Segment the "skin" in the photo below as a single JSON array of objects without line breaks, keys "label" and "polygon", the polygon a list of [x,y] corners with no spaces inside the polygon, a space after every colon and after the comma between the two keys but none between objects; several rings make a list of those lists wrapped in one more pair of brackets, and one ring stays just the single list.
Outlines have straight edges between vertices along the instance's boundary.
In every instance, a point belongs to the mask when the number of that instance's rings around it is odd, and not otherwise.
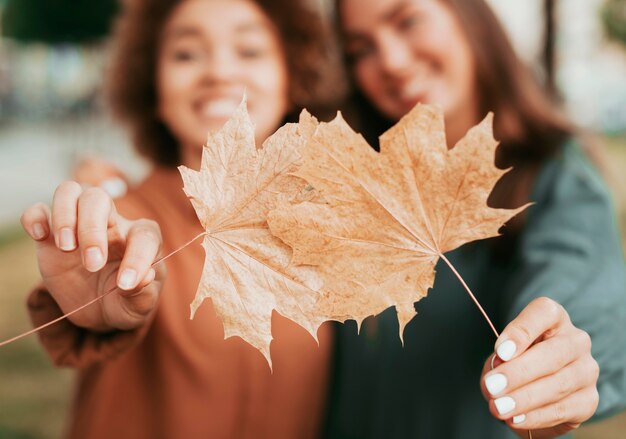
[{"label": "skin", "polygon": [[[495,354],[494,369],[491,368],[491,356],[485,363],[481,379],[481,389],[489,404],[489,409],[495,417],[504,421],[522,437],[527,438],[526,430],[532,430],[534,439],[549,438],[562,435],[578,427],[595,413],[599,400],[596,384],[599,374],[599,365],[591,355],[591,339],[587,333],[573,325],[566,310],[559,304],[548,298],[542,296],[530,303],[502,332],[496,343],[496,353],[501,344],[507,340],[513,341],[517,348],[513,357],[505,362]],[[500,392],[492,394],[487,390],[485,379],[495,374],[503,374],[507,379],[507,386]],[[510,397],[516,402],[515,409],[508,413],[500,414],[494,401],[503,397]],[[526,420],[516,425],[512,419],[519,415],[524,415]]]},{"label": "skin", "polygon": [[274,26],[255,3],[245,0],[187,0],[176,8],[164,29],[158,63],[157,85],[160,99],[159,104],[160,117],[180,141],[184,163],[188,166],[199,165],[200,149],[206,141],[207,132],[218,130],[228,119],[246,93],[249,114],[256,127],[257,143],[261,144],[277,128],[288,109],[288,88],[286,60]]},{"label": "skin", "polygon": [[[220,128],[240,102],[245,89],[251,117],[256,124],[257,142],[266,138],[277,128],[288,107],[286,61],[275,29],[256,4],[247,0],[188,0],[177,6],[165,24],[158,59],[157,78],[160,116],[180,142],[184,165],[199,169],[202,146],[205,142],[207,131]],[[158,224],[146,219],[131,221],[118,214],[112,199],[103,189],[95,187],[85,188],[72,180],[57,186],[51,206],[40,203],[28,208],[21,217],[23,228],[37,244],[37,259],[44,284],[63,312],[68,312],[117,286],[120,290],[69,318],[76,325],[96,331],[129,330],[144,324],[153,316],[165,275],[164,264],[151,265],[158,256],[162,240]]]},{"label": "skin", "polygon": [[439,105],[445,112],[448,142],[451,147],[464,135],[467,128],[479,123],[478,100],[475,91],[474,61],[471,50],[455,17],[439,2],[432,0],[369,0],[359,1],[350,0],[341,2],[342,26],[346,50],[353,63],[355,79],[363,92],[380,111],[391,120],[398,120],[419,102]]},{"label": "skin", "polygon": [[[475,65],[471,48],[453,11],[442,2],[435,0],[341,0],[340,5],[343,20],[341,24],[348,54],[353,60],[353,72],[358,86],[377,109],[392,120],[398,120],[418,102],[439,105],[444,109],[448,144],[451,148],[478,120],[479,97],[475,93]],[[492,356],[486,361],[481,378],[481,388],[493,416],[504,421],[521,437],[528,437],[526,431],[532,430],[534,439],[554,437],[571,431],[593,415],[598,405],[597,383],[599,368],[591,353],[591,342],[588,334],[574,326],[564,308],[552,300],[544,297],[531,302],[502,332],[495,345],[496,352],[492,371]],[[492,395],[487,388],[486,379],[501,374],[506,380],[506,386]],[[513,398],[515,409],[502,414],[498,411],[496,401],[501,404],[503,397]],[[514,354],[505,356],[501,346],[507,341],[514,343]],[[522,422],[519,415],[526,415]]]}]

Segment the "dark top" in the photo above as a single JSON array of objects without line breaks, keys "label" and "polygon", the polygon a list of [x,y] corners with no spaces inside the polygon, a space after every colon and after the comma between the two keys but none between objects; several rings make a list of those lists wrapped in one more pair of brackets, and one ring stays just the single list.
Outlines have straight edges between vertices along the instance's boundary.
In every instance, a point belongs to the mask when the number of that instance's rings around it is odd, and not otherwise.
[{"label": "dark top", "polygon": [[[578,146],[568,143],[556,157],[545,164],[538,174],[531,197],[535,204],[528,209],[526,226],[506,257],[498,257],[490,240],[470,243],[446,255],[464,278],[500,331],[531,301],[538,296],[549,296],[567,308],[574,325],[590,333],[593,343],[592,352],[601,369],[598,385],[600,401],[595,418],[611,415],[626,406],[626,282],[624,257],[609,192]],[[415,304],[418,314],[406,327],[404,349],[400,343],[395,309],[389,309],[377,317],[366,320],[359,336],[354,322],[337,325],[336,365],[327,425],[327,438],[381,438],[446,438],[517,438],[506,425],[492,417],[480,391],[479,380],[484,361],[493,351],[495,337],[477,309],[449,268],[440,260],[434,287],[426,298]]]}]

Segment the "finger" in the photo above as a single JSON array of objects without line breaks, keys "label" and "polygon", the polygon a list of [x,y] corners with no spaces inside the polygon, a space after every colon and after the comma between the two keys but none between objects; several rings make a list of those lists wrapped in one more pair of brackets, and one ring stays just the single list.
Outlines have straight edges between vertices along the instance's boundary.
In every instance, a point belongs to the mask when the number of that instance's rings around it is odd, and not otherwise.
[{"label": "finger", "polygon": [[114,222],[115,207],[110,197],[106,192],[99,188],[89,188],[82,193],[78,200],[78,211],[77,232],[83,263],[86,269],[92,272],[98,271],[105,265],[108,255],[108,249],[107,230]]},{"label": "finger", "polygon": [[149,220],[138,220],[133,223],[128,232],[126,250],[119,269],[117,284],[120,289],[131,292],[136,288],[140,281],[147,276],[152,264],[156,258],[159,252],[162,240],[159,226],[156,222]]},{"label": "finger", "polygon": [[591,341],[587,333],[581,330],[577,330],[569,334],[555,337],[536,344],[511,361],[503,363],[485,375],[484,384],[488,391],[490,396],[494,396],[520,388],[541,378],[552,375],[576,360],[585,357],[591,358],[590,352],[591,348]]},{"label": "finger", "polygon": [[77,205],[78,200],[82,192],[81,186],[77,183],[73,181],[67,181],[58,186],[53,197],[51,217],[52,229],[57,247],[61,250],[66,251],[73,251],[76,247],[77,243],[76,239]]},{"label": "finger", "polygon": [[156,277],[156,273],[155,269],[151,267],[146,275],[138,285],[137,287],[143,289],[153,281],[154,281]]},{"label": "finger", "polygon": [[565,324],[570,323],[569,316],[562,306],[550,299],[545,297],[541,297],[532,301],[502,332],[496,343],[495,349],[499,357],[504,361],[508,361],[522,353],[537,340],[541,337],[550,337],[557,333]]},{"label": "finger", "polygon": [[489,372],[493,370],[502,364],[503,364],[503,361],[498,357],[496,353],[494,353],[491,355],[485,360],[481,374],[481,377],[485,375]]},{"label": "finger", "polygon": [[113,302],[117,302],[115,305],[115,311],[106,313],[108,317],[108,325],[115,328],[125,330],[133,329],[145,323],[148,316],[152,314],[158,301],[159,293],[162,287],[162,280],[155,280],[148,282],[153,275],[151,269],[141,283],[147,283],[146,287],[136,289],[123,295],[119,294],[112,297]]},{"label": "finger", "polygon": [[139,281],[137,285],[131,290],[124,291],[124,297],[132,297],[136,295],[141,294],[143,290],[155,280],[157,276],[155,268],[151,267],[148,271],[145,277]]},{"label": "finger", "polygon": [[130,322],[134,320],[138,322],[145,321],[145,318],[151,314],[155,308],[157,303],[161,286],[160,282],[152,282],[136,293],[130,296],[122,298],[123,302],[123,308],[127,314],[127,318]]},{"label": "finger", "polygon": [[549,376],[542,378],[531,383],[490,401],[489,404],[490,410],[495,417],[504,420],[519,415],[528,413],[534,410],[559,401],[587,387],[595,386],[597,375],[594,377],[598,365],[590,356],[577,361]]},{"label": "finger", "polygon": [[48,206],[42,203],[38,203],[25,210],[20,219],[22,226],[28,235],[33,239],[37,241],[42,241],[49,237],[50,229],[49,222],[50,214],[50,210]]},{"label": "finger", "polygon": [[488,401],[492,396],[488,390],[485,384],[485,379],[488,374],[498,366],[504,362],[498,357],[496,353],[491,354],[485,361],[481,373],[481,391],[485,399]]},{"label": "finger", "polygon": [[128,190],[128,186],[125,180],[119,177],[112,177],[106,179],[101,182],[99,186],[109,194],[113,198],[119,198],[126,194]]},{"label": "finger", "polygon": [[548,428],[566,424],[573,428],[589,419],[595,412],[597,408],[599,400],[599,396],[596,387],[593,386],[582,389],[555,403],[549,404],[524,414],[520,414],[507,420],[507,424],[515,429],[536,430]]},{"label": "finger", "polygon": [[154,267],[149,269],[147,274],[133,290],[125,292],[119,296],[122,301],[122,307],[125,312],[127,321],[141,321],[152,312],[158,300],[160,290],[161,290],[165,276],[165,264],[159,264]]}]

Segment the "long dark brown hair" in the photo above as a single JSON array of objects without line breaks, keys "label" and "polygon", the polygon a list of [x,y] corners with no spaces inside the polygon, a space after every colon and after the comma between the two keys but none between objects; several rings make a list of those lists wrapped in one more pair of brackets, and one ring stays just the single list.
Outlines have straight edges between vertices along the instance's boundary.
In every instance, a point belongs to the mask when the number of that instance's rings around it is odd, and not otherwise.
[{"label": "long dark brown hair", "polygon": [[[528,69],[518,58],[502,26],[488,5],[482,0],[437,0],[445,3],[457,17],[475,59],[477,87],[480,114],[483,118],[489,111],[494,112],[494,135],[501,142],[498,150],[497,165],[503,168],[515,166],[515,171],[507,174],[493,192],[490,203],[499,207],[512,207],[523,204],[530,194],[534,174],[539,164],[554,154],[566,139],[575,135],[575,129],[548,96]],[[359,121],[365,137],[371,142],[393,124],[379,113],[354,86],[353,103],[349,108],[356,108],[358,113],[355,121]],[[336,0],[337,28],[341,36],[340,0]]]},{"label": "long dark brown hair", "polygon": [[[129,126],[135,146],[140,153],[154,163],[166,166],[175,166],[179,164],[180,154],[178,142],[168,128],[160,119],[157,112],[158,100],[156,84],[157,60],[161,34],[166,21],[176,6],[186,0],[125,0],[123,4],[123,11],[117,22],[115,29],[113,53],[107,77],[107,97],[115,116]],[[332,47],[328,38],[330,31],[318,12],[310,8],[305,0],[249,0],[255,2],[265,13],[278,30],[286,58],[289,78],[289,98],[293,113],[286,116],[285,121],[292,120],[304,106],[315,114],[323,116],[330,108],[334,108],[341,93],[341,81],[332,81],[330,77],[341,78],[332,68]],[[338,85],[334,89],[331,84]]]}]

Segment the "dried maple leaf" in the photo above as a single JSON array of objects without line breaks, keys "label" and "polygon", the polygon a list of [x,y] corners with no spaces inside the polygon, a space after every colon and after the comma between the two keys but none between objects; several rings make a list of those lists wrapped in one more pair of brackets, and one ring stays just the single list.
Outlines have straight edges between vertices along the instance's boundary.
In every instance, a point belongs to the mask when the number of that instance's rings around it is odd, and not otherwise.
[{"label": "dried maple leaf", "polygon": [[316,194],[306,182],[290,174],[297,169],[301,161],[301,150],[317,126],[317,120],[305,112],[301,113],[299,124],[286,124],[266,141],[260,150],[255,147],[254,128],[249,118],[244,101],[231,118],[219,132],[210,135],[203,151],[200,172],[179,166],[184,182],[184,191],[190,199],[206,232],[202,245],[206,253],[202,276],[195,299],[191,305],[191,318],[205,298],[210,297],[216,310],[224,325],[225,338],[239,336],[262,352],[270,365],[271,315],[273,310],[303,326],[315,337],[317,330],[324,319],[306,310],[315,306],[318,293],[316,287],[320,282],[313,271],[307,268],[289,267],[291,249],[270,233],[266,221],[267,213],[282,202],[312,199]]},{"label": "dried maple leaf", "polygon": [[377,314],[394,304],[398,314],[401,338],[404,327],[415,315],[414,302],[424,297],[434,281],[434,265],[444,253],[470,241],[496,236],[500,227],[522,209],[495,209],[487,206],[487,199],[494,185],[504,172],[494,166],[496,142],[492,136],[491,115],[473,129],[451,150],[447,149],[442,112],[434,107],[419,105],[380,138],[381,152],[376,152],[338,116],[333,122],[320,125],[304,153],[304,163],[295,174],[306,180],[320,192],[328,204],[305,202],[273,210],[268,218],[272,232],[294,248],[293,263],[313,265],[323,277],[332,295],[321,295],[316,309],[320,314],[338,320],[353,318],[359,323],[368,316]]}]

